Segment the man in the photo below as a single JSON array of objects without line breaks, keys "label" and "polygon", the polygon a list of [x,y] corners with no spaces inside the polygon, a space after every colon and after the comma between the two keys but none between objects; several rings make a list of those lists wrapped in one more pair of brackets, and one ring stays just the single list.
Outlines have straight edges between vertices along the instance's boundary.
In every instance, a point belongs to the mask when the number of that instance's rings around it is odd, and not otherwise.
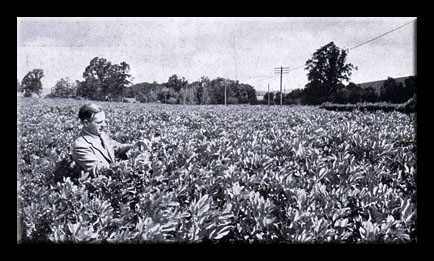
[{"label": "man", "polygon": [[110,138],[104,131],[106,124],[105,120],[106,120],[104,111],[95,104],[91,103],[82,106],[79,111],[79,117],[83,126],[81,133],[74,142],[72,156],[74,160],[80,168],[94,176],[98,175],[101,171],[101,170],[109,168],[111,163],[115,162],[114,150],[127,150],[134,145],[120,143]]}]

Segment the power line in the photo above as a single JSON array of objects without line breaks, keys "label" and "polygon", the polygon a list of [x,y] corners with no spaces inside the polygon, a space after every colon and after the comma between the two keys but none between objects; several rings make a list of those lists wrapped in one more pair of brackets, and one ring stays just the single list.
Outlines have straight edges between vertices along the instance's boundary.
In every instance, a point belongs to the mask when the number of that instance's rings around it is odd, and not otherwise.
[{"label": "power line", "polygon": [[302,66],[297,67],[290,70],[287,72],[292,72],[293,71],[304,67],[306,65],[302,65]]},{"label": "power line", "polygon": [[348,49],[350,50],[354,49],[368,43],[377,39],[395,31],[413,22],[417,20],[418,19],[415,19],[398,27],[392,30],[378,36],[362,43]]},{"label": "power line", "polygon": [[279,76],[280,75],[274,75],[267,77],[268,78],[258,80],[251,83],[255,83],[263,81],[268,79],[272,79],[271,78]]},{"label": "power line", "polygon": [[[378,39],[399,29],[407,25],[416,21],[418,19],[415,19],[402,25],[389,31],[371,39],[356,45],[348,49],[349,50],[351,50],[359,47],[373,41]],[[270,79],[279,75],[274,75],[272,76],[261,76],[253,77],[251,78],[268,77],[263,79],[261,79],[253,82],[251,83],[255,83]],[[286,71],[285,69],[285,73],[288,73],[302,68],[305,67],[305,64],[299,66],[291,69],[286,69],[290,67],[285,67]]]},{"label": "power line", "polygon": [[[350,50],[354,49],[368,43],[373,41],[384,36],[397,30],[411,23],[416,21],[418,19],[415,19],[402,25],[398,27],[380,35],[369,40],[359,44],[348,49]],[[299,66],[289,70],[288,72],[291,72],[299,69],[304,67],[306,65],[303,65]]]},{"label": "power line", "polygon": [[264,75],[262,76],[254,76],[247,79],[261,78],[269,77],[272,75]]}]

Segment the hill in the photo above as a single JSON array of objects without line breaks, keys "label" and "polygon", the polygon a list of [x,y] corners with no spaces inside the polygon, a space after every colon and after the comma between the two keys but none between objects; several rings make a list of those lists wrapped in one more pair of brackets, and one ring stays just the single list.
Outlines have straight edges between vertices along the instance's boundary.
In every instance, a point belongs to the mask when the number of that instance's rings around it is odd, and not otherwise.
[{"label": "hill", "polygon": [[[385,79],[383,80],[374,81],[361,83],[356,84],[363,88],[366,88],[370,86],[374,88],[378,96],[380,93],[381,87],[382,87],[384,83],[387,79]],[[405,80],[412,76],[407,76],[403,77],[393,78],[396,82],[398,84],[400,83],[405,84]]]}]

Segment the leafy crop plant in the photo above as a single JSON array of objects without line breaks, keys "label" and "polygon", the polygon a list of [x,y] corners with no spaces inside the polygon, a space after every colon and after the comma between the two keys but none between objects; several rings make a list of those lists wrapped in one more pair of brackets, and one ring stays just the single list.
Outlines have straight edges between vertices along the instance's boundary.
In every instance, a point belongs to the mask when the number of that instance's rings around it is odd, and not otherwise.
[{"label": "leafy crop plant", "polygon": [[99,103],[106,113],[108,121],[107,132],[119,142],[140,142],[108,170],[95,178],[79,172],[70,157],[71,145],[80,128],[76,112],[85,101],[67,100],[23,99],[18,113],[18,185],[22,242],[83,243],[232,243],[240,242],[281,243],[404,243],[417,241],[416,164],[415,115],[396,112],[340,112],[323,110],[318,107],[290,106],[281,107],[253,106],[194,106],[149,104]]}]

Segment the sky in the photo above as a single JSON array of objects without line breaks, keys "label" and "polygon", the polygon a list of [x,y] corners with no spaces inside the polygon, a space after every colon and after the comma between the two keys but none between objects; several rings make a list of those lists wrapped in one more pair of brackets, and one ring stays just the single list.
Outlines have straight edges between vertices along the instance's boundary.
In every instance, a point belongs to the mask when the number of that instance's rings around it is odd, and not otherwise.
[{"label": "sky", "polygon": [[[348,49],[347,62],[357,66],[359,70],[353,70],[349,81],[357,83],[416,75],[416,17],[241,17],[145,17],[139,18],[125,17],[71,18],[63,17],[57,18],[51,17],[25,18],[17,17],[17,78],[20,82],[26,73],[34,69],[44,69],[44,76],[41,80],[44,88],[50,89],[62,78],[68,77],[71,81],[83,80],[82,74],[94,57],[104,58],[115,64],[125,62],[130,65],[133,84],[144,82],[164,83],[174,74],[187,80],[191,83],[205,76],[211,80],[221,77],[252,85],[258,91],[267,91],[269,85],[271,91],[278,91],[280,87],[280,75],[274,73],[274,69],[281,66],[287,67],[292,71],[282,76],[282,88],[287,92],[297,88],[303,88],[308,81],[304,65],[312,56],[315,51],[332,41],[340,48]],[[356,46],[397,28],[411,21],[411,23],[395,31],[353,49]]]}]

